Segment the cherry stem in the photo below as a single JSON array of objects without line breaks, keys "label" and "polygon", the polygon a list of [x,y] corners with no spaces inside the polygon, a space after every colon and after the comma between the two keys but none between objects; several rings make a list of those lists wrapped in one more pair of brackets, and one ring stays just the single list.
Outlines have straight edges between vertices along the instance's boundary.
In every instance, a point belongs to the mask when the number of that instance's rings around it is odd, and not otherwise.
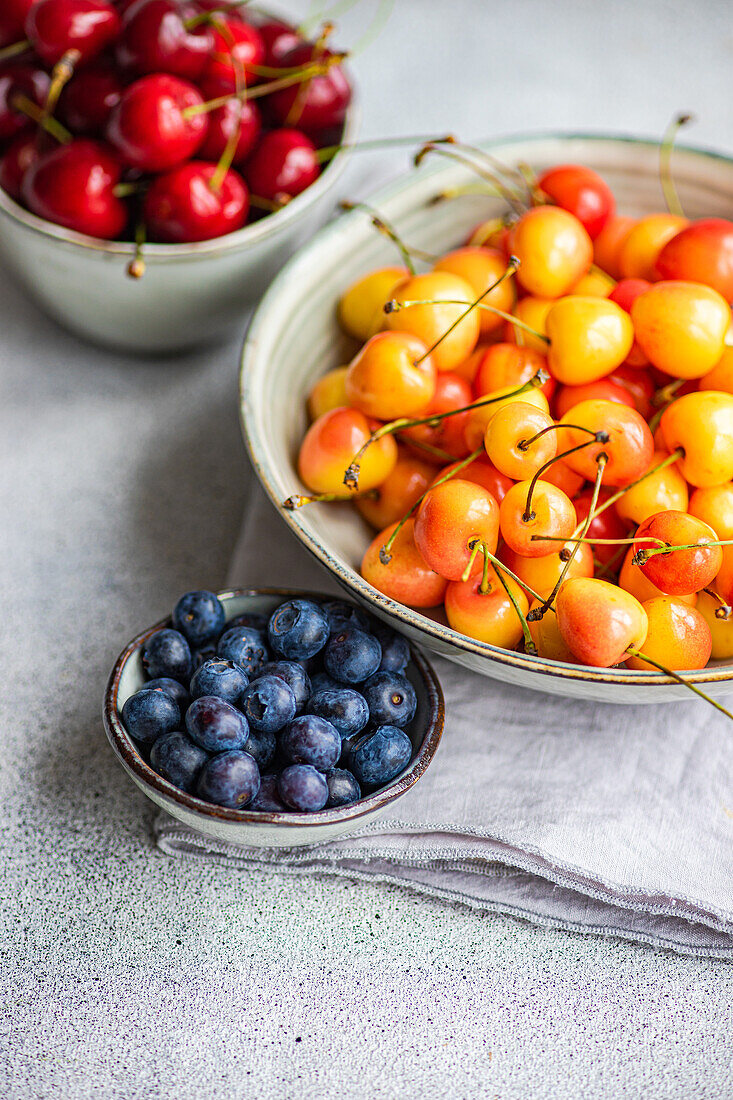
[{"label": "cherry stem", "polygon": [[540,601],[544,598],[542,596],[495,556],[485,550],[485,551],[498,573],[499,569],[500,570],[515,581],[519,585],[523,588],[535,599]]},{"label": "cherry stem", "polygon": [[714,589],[706,588],[702,590],[719,604],[714,613],[715,617],[721,620],[730,620],[733,609]]},{"label": "cherry stem", "polygon": [[495,174],[484,169],[463,152],[456,149],[448,149],[443,145],[430,142],[426,144],[419,150],[414,159],[415,166],[419,166],[428,154],[434,153],[457,162],[468,167],[493,188],[496,194],[509,204],[516,213],[524,213],[523,208],[518,196]]},{"label": "cherry stem", "polygon": [[365,202],[354,202],[347,200],[342,200],[339,204],[340,209],[346,212],[354,210],[362,210],[370,216],[373,227],[396,245],[404,263],[412,276],[416,273],[413,256],[429,263],[436,262],[437,257],[421,250],[407,245],[402,239],[396,229],[375,209]]},{"label": "cherry stem", "polygon": [[347,144],[325,146],[317,150],[316,159],[320,165],[338,153],[342,151],[366,151],[394,146],[411,145],[422,143],[426,141],[439,141],[450,140],[446,138],[428,138],[423,135],[374,139]]},{"label": "cherry stem", "polygon": [[[600,506],[598,506],[593,514],[593,518],[595,518],[604,512],[626,493],[631,489],[658,472],[677,461],[684,456],[684,449],[678,448],[656,466],[648,470],[641,476],[622,488],[618,490],[604,501]],[[575,535],[579,534],[582,525],[579,524],[573,533]]]},{"label": "cherry stem", "polygon": [[[562,571],[556,582],[550,595],[542,602],[541,606],[529,612],[528,617],[530,621],[539,621],[553,605],[556,597],[567,575],[579,547],[580,543],[576,542],[566,561]],[[586,519],[581,533],[584,538],[591,522],[600,491],[604,470],[609,458],[605,452],[601,452],[596,456],[597,470],[588,516]]]},{"label": "cherry stem", "polygon": [[[354,489],[358,488],[358,482],[360,459],[371,444],[388,435],[397,433],[405,429],[426,424],[434,426],[446,418],[504,400],[509,397],[517,396],[541,385],[548,379],[546,373],[541,368],[534,376],[516,390],[506,394],[484,397],[466,406],[441,413],[415,419],[401,418],[381,425],[358,450],[344,474],[344,484]],[[474,456],[476,457],[485,450],[481,446]]]},{"label": "cherry stem", "polygon": [[[549,432],[566,428],[585,432],[592,436],[596,439],[598,434],[593,430],[583,426],[563,423],[556,423],[548,426],[539,431],[533,436],[528,439],[520,440],[517,445],[518,449],[522,451],[527,451],[532,444]],[[604,443],[608,441],[607,433],[604,432],[605,438],[599,441]]]},{"label": "cherry stem", "polygon": [[659,152],[659,169],[661,186],[668,210],[673,215],[682,217],[684,214],[671,173],[671,159],[674,143],[679,130],[693,120],[693,116],[689,114],[679,114],[669,125],[664,133]]},{"label": "cherry stem", "polygon": [[212,23],[221,27],[221,21],[215,17],[228,14],[234,8],[246,6],[251,0],[228,0],[228,2],[222,3],[221,7],[211,9],[202,12],[195,16],[186,19],[182,22],[186,30],[192,30],[203,24]]},{"label": "cherry stem", "polygon": [[332,55],[315,64],[311,62],[293,74],[271,82],[244,89],[241,93],[232,93],[220,96],[200,104],[195,104],[181,111],[182,117],[187,118],[203,113],[207,113],[225,105],[231,99],[246,95],[248,99],[259,98],[308,79],[313,76],[325,74],[335,64],[344,60],[347,55],[343,53]]},{"label": "cherry stem", "polygon": [[507,278],[512,276],[519,268],[520,262],[517,257],[511,256],[507,267],[500,277],[487,287],[456,319],[420,357],[414,363],[415,367],[425,360],[476,307],[481,305],[483,299],[495,289]]},{"label": "cherry stem", "polygon": [[625,551],[622,545],[606,564],[604,564],[594,558],[594,564],[597,566],[595,574],[596,578],[601,578],[614,572],[616,566],[620,561],[624,555]]},{"label": "cherry stem", "polygon": [[[403,302],[392,298],[383,307],[385,313],[398,312],[403,309],[413,306],[430,305],[467,305],[465,301],[450,299],[416,300],[410,300]],[[549,345],[550,341],[547,336],[539,332],[517,318],[506,312],[479,301],[473,304],[478,308],[485,310],[503,318],[517,328],[525,331]]]},{"label": "cherry stem", "polygon": [[[303,111],[311,80],[314,74],[310,74],[300,85],[286,116],[284,126],[289,127],[297,126]],[[313,46],[311,61],[317,62],[322,59],[328,39],[334,30],[334,24],[326,21],[322,26],[321,31]]]},{"label": "cherry stem", "polygon": [[677,672],[668,668],[635,647],[629,647],[626,652],[630,656],[641,659],[672,678],[677,682],[686,687],[695,694],[710,704],[727,717],[733,720],[733,714],[711,697],[701,690],[689,680],[684,677]]},{"label": "cherry stem", "polygon": [[[517,599],[501,572],[497,570],[496,572],[499,581],[503,587],[521,623],[524,639],[525,652],[531,655],[537,655],[537,649],[531,634],[526,617],[520,607]],[[484,558],[485,564],[489,561],[486,550],[484,547]]]},{"label": "cherry stem", "polygon": [[251,206],[257,209],[261,209],[270,213],[275,213],[282,209],[290,199],[283,195],[281,201],[273,201],[250,193],[249,200]]},{"label": "cherry stem", "polygon": [[16,93],[12,100],[12,107],[28,117],[57,140],[61,144],[67,144],[72,141],[72,134],[60,123],[52,117],[47,116],[44,110],[23,93]]},{"label": "cherry stem", "polygon": [[145,185],[138,182],[122,182],[115,185],[112,190],[113,195],[117,198],[125,198],[140,193],[145,190]]},{"label": "cherry stem", "polygon": [[[594,538],[570,536],[564,542],[580,544],[587,543],[602,545],[626,545],[636,543],[636,537],[620,538]],[[530,537],[532,541],[549,541],[556,542],[560,540],[553,536],[534,535]],[[660,549],[666,549],[667,544],[652,536],[648,536],[649,540],[654,540],[660,544]]]},{"label": "cherry stem", "polygon": [[687,379],[679,378],[659,389],[652,398],[652,404],[656,407],[663,406],[669,403],[678,389],[687,382]]},{"label": "cherry stem", "polygon": [[379,554],[380,562],[384,565],[388,565],[391,559],[391,548],[399,532],[410,517],[419,507],[430,491],[454,477],[479,456],[484,451],[482,446],[457,464],[455,468],[442,476],[426,489],[407,512],[400,520],[388,540],[380,549]]},{"label": "cherry stem", "polygon": [[537,481],[541,478],[543,473],[555,463],[578,451],[586,448],[596,442],[603,444],[608,442],[608,434],[604,432],[593,433],[593,438],[556,455],[537,470],[530,482],[524,511],[521,518],[525,524],[535,518],[535,514],[531,511],[531,501]]},{"label": "cherry stem", "polygon": [[506,179],[511,186],[526,185],[525,171],[532,175],[531,170],[527,164],[518,164],[516,169],[504,163],[479,146],[462,141],[453,141],[455,146],[465,152],[474,156],[488,165],[490,169]]},{"label": "cherry stem", "polygon": [[[654,539],[650,536],[643,535],[641,541],[656,541],[663,544],[649,549],[642,547],[634,554],[633,561],[635,565],[643,565],[652,557],[661,554],[670,554],[677,551],[704,549],[709,547],[733,545],[733,539],[727,540],[712,540],[691,544],[671,545],[663,543],[661,539]],[[636,538],[630,541],[637,541]]]},{"label": "cherry stem", "polygon": [[29,39],[24,39],[0,49],[0,62],[6,61],[22,54],[31,48],[31,43]]},{"label": "cherry stem", "polygon": [[214,193],[218,193],[234,160],[241,133],[244,104],[247,95],[246,78],[246,72],[241,60],[235,56],[234,48],[235,44],[233,37],[227,25],[222,23],[219,31],[230,48],[230,54],[235,77],[236,98],[238,102],[238,113],[236,126],[232,128],[218,161],[214,172],[208,182],[209,189]]},{"label": "cherry stem", "polygon": [[51,75],[51,82],[44,107],[44,112],[46,117],[53,115],[60,95],[64,87],[73,76],[75,68],[81,57],[80,51],[76,49],[68,49],[53,67]]},{"label": "cherry stem", "polygon": [[337,502],[338,503],[348,502],[358,499],[377,499],[377,494],[376,490],[370,490],[356,497],[352,494],[347,496],[342,494],[332,493],[325,493],[309,495],[294,494],[282,502],[281,507],[286,510],[293,511],[308,504]]},{"label": "cherry stem", "polygon": [[451,463],[456,460],[456,456],[449,453],[422,440],[409,437],[403,439],[399,432],[395,434],[398,441],[408,443],[410,446],[415,447],[437,458],[446,463]]},{"label": "cherry stem", "polygon": [[146,265],[142,253],[143,247],[146,242],[146,227],[144,222],[141,218],[136,225],[135,236],[135,253],[127,268],[126,274],[133,279],[139,279],[144,276],[146,269]]},{"label": "cherry stem", "polygon": [[468,543],[471,552],[469,561],[460,578],[462,583],[466,583],[469,579],[473,570],[474,563],[478,553],[484,549],[484,544],[480,539],[476,538]]}]

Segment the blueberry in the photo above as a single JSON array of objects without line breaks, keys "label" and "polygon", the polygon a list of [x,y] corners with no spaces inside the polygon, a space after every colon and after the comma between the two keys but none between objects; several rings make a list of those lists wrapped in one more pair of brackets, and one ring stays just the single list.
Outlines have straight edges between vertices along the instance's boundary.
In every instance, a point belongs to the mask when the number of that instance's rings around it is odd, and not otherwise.
[{"label": "blueberry", "polygon": [[342,749],[338,764],[342,768],[350,769],[354,749],[365,736],[362,732],[343,739],[342,740]]},{"label": "blueberry", "polygon": [[356,779],[350,771],[338,768],[333,768],[326,775],[329,794],[327,804],[328,808],[336,807],[349,804],[361,798],[361,789]]},{"label": "blueberry", "polygon": [[325,719],[312,715],[303,715],[293,720],[280,736],[280,749],[283,757],[289,764],[307,764],[325,772],[336,764],[341,754],[341,738],[336,728]]},{"label": "blueberry", "polygon": [[279,677],[262,675],[255,680],[243,691],[240,706],[251,727],[256,730],[274,733],[279,731],[295,717],[296,709],[295,695],[287,683]]},{"label": "blueberry", "polygon": [[242,751],[228,751],[215,756],[205,764],[199,776],[197,790],[199,797],[211,803],[232,808],[243,808],[257,795],[260,785],[260,776],[256,762],[249,753]]},{"label": "blueberry", "polygon": [[232,661],[216,657],[207,661],[195,672],[191,681],[191,695],[194,699],[204,696],[216,696],[234,705],[238,704],[244,691],[248,684],[248,678],[243,669]]},{"label": "blueberry", "polygon": [[163,735],[154,742],[150,754],[150,766],[160,775],[182,791],[190,792],[194,790],[199,773],[209,757],[205,751],[193,743],[187,735],[180,731],[173,731]]},{"label": "blueberry", "polygon": [[268,619],[266,615],[254,613],[244,613],[234,617],[226,623],[226,631],[238,627],[248,627],[256,630],[266,636]]},{"label": "blueberry", "polygon": [[150,745],[161,735],[177,729],[181,720],[181,713],[177,702],[165,690],[143,688],[128,698],[122,708],[122,720],[130,736],[144,745]]},{"label": "blueberry", "polygon": [[242,667],[251,679],[259,675],[262,666],[270,660],[264,635],[252,627],[234,627],[223,634],[218,644],[217,652],[219,656],[232,661]]},{"label": "blueberry", "polygon": [[328,620],[331,633],[335,633],[346,627],[356,627],[366,632],[370,629],[369,622],[365,613],[355,606],[344,601],[338,600],[323,602],[321,606]]},{"label": "blueberry", "polygon": [[319,606],[312,601],[303,599],[293,599],[282,604],[271,616],[268,626],[268,634],[271,647],[281,656],[287,659],[305,659],[313,656],[320,651],[327,641],[330,631],[328,620]]},{"label": "blueberry", "polygon": [[225,700],[212,696],[203,696],[193,701],[186,714],[185,721],[187,731],[194,742],[206,751],[220,753],[228,750],[245,748],[249,733],[248,724],[242,713]]},{"label": "blueberry", "polygon": [[363,682],[378,670],[381,659],[381,646],[374,636],[351,626],[343,629],[331,637],[324,653],[324,666],[327,673],[341,682],[351,684]]},{"label": "blueberry", "polygon": [[350,755],[350,765],[354,775],[361,785],[371,787],[384,785],[396,777],[408,764],[412,755],[412,743],[403,730],[391,725],[383,725],[361,738],[352,749]]},{"label": "blueberry", "polygon": [[149,678],[169,677],[187,684],[190,678],[192,665],[191,652],[187,641],[177,630],[163,629],[152,636],[144,646],[142,660],[144,668]]},{"label": "blueberry", "polygon": [[410,660],[410,654],[409,645],[405,637],[381,624],[374,628],[373,632],[379,641],[382,648],[382,659],[379,667],[379,671],[403,672]]},{"label": "blueberry", "polygon": [[271,732],[250,730],[246,746],[246,750],[255,760],[261,772],[266,771],[274,761],[277,751],[277,739],[275,733]]},{"label": "blueberry", "polygon": [[302,711],[312,692],[312,685],[308,674],[304,667],[297,662],[287,661],[273,661],[267,663],[261,670],[260,676],[275,676],[285,681],[293,692],[296,702],[296,714]]},{"label": "blueberry", "polygon": [[325,777],[312,766],[305,764],[295,764],[284,769],[278,780],[278,792],[284,803],[291,809],[302,812],[316,812],[324,807],[328,798],[328,785]]},{"label": "blueberry", "polygon": [[178,704],[182,716],[190,704],[191,700],[190,694],[186,687],[176,680],[166,677],[160,677],[145,683],[144,688],[149,689],[159,688],[164,691],[174,699]]},{"label": "blueberry", "polygon": [[311,677],[311,694],[314,695],[326,690],[338,690],[342,689],[344,685],[340,683],[326,672],[320,672]]},{"label": "blueberry", "polygon": [[213,642],[205,645],[197,649],[192,650],[192,671],[195,672],[207,661],[213,659],[217,656],[217,644]]},{"label": "blueberry", "polygon": [[187,640],[192,648],[198,648],[218,638],[223,631],[226,619],[225,609],[215,594],[206,590],[188,592],[181,597],[174,608],[172,617],[173,625]]},{"label": "blueberry", "polygon": [[340,686],[335,690],[326,690],[312,696],[306,707],[306,712],[325,719],[335,726],[342,738],[349,737],[357,733],[365,727],[369,719],[369,709],[364,697],[358,691]]},{"label": "blueberry", "polygon": [[247,808],[253,810],[272,813],[285,812],[287,808],[278,794],[278,775],[270,774],[262,776],[259,790]]},{"label": "blueberry", "polygon": [[400,672],[380,671],[369,678],[362,688],[363,695],[368,706],[370,722],[376,726],[385,725],[404,727],[411,721],[416,712],[417,700],[414,688],[407,678]]}]

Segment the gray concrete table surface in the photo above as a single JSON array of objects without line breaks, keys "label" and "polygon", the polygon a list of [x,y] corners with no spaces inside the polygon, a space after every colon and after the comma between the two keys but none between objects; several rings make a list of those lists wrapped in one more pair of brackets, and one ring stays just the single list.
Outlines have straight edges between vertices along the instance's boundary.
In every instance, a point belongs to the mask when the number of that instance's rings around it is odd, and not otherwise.
[{"label": "gray concrete table surface", "polygon": [[[87,347],[42,317],[4,277],[0,296],[2,651],[0,790],[0,954],[0,1095],[6,1098],[118,1098],[453,1097],[724,1097],[733,1095],[730,1038],[731,968],[621,943],[554,933],[418,898],[402,890],[327,880],[288,879],[267,871],[248,878],[228,869],[168,860],[150,842],[151,806],[132,786],[107,749],[98,713],[105,676],[122,643],[191,587],[221,585],[240,521],[242,451],[236,409],[237,343],[167,362],[137,360]],[[353,63],[364,109],[364,136],[455,131],[470,138],[549,127],[658,134],[680,107],[700,115],[690,140],[732,151],[733,133],[729,78],[733,41],[728,4],[706,0],[692,8],[679,0],[603,5],[584,2],[399,0],[385,30]],[[406,163],[406,155],[392,152],[353,163],[343,193],[366,194],[367,184]],[[380,5],[366,0],[343,17],[343,42],[356,42]]]}]

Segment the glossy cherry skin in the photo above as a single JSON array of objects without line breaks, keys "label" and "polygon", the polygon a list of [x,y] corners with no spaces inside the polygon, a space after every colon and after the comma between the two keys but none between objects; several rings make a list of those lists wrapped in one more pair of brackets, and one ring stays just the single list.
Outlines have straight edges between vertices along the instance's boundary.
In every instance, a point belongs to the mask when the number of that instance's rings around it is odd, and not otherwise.
[{"label": "glossy cherry skin", "polygon": [[702,489],[696,489],[690,499],[687,511],[709,525],[716,533],[719,538],[723,540],[733,539],[733,482],[728,482],[718,486]]},{"label": "glossy cherry skin", "polygon": [[583,401],[593,399],[600,399],[617,402],[631,408],[635,407],[633,398],[626,388],[606,378],[580,385],[565,385],[560,387],[555,396],[553,405],[557,419],[561,417],[576,405]]},{"label": "glossy cherry skin", "polygon": [[636,550],[658,548],[660,540],[669,546],[695,546],[688,550],[673,550],[667,553],[653,555],[639,565],[642,572],[662,592],[668,595],[683,595],[699,591],[708,586],[719,572],[723,559],[723,552],[720,546],[708,546],[709,542],[716,540],[716,532],[701,520],[680,511],[665,511],[649,517],[637,529],[634,545]]},{"label": "glossy cherry skin", "polygon": [[[564,543],[572,534],[577,522],[575,507],[563,491],[541,479],[536,482],[531,501],[531,509],[527,514],[527,501],[531,482],[527,480],[516,483],[506,494],[500,505],[500,524],[501,534],[507,546],[513,551],[526,557],[540,557],[561,551]],[[543,536],[536,540],[533,536]]]},{"label": "glossy cherry skin", "polygon": [[590,266],[593,255],[592,242],[584,227],[574,215],[559,207],[539,206],[525,212],[509,234],[512,253],[522,261],[516,277],[519,284],[531,295],[548,298],[558,298],[567,293]]},{"label": "glossy cherry skin", "polygon": [[500,471],[512,479],[523,480],[531,477],[555,456],[557,445],[557,431],[548,430],[554,423],[551,417],[535,406],[528,403],[517,402],[503,407],[492,418],[487,426],[484,438],[484,445],[488,458]]},{"label": "glossy cherry skin", "polygon": [[116,39],[121,29],[121,18],[113,5],[102,0],[37,0],[30,9],[25,21],[24,30],[35,51],[47,66],[54,66],[66,52],[73,50],[79,53],[74,65],[90,61]]},{"label": "glossy cherry skin", "polygon": [[[517,553],[504,544],[499,553],[500,560],[528,586],[528,596],[530,588],[545,599],[551,594],[567,564],[556,550],[541,557],[530,558]],[[594,573],[593,553],[589,544],[579,544],[570,563],[565,577],[592,577]],[[567,542],[560,548],[572,552],[576,544]],[[554,615],[546,616],[555,619]]]},{"label": "glossy cherry skin", "polygon": [[[476,297],[472,287],[462,278],[450,272],[435,270],[427,273],[411,276],[395,289],[393,297],[398,302],[429,302],[430,304],[408,306],[385,315],[386,327],[393,330],[410,332],[422,339],[429,349],[437,369],[452,371],[470,355],[477,343],[480,329],[479,311],[475,309],[467,313],[466,308]],[[444,334],[455,321],[455,326],[449,334]]]},{"label": "glossy cherry skin", "polygon": [[[484,594],[479,591],[482,581],[481,569],[466,582],[454,581],[448,585],[445,596],[446,616],[451,627],[462,634],[480,641],[506,649],[515,649],[523,637],[521,620],[494,568],[490,567],[488,571],[488,591]],[[504,580],[512,592],[523,614],[528,612],[528,600],[520,585],[505,575]]]},{"label": "glossy cherry skin", "polygon": [[475,483],[457,477],[434,487],[424,499],[416,515],[415,528],[415,542],[423,558],[432,569],[449,580],[459,580],[469,562],[471,555],[471,543],[476,539],[484,541],[491,553],[495,552],[499,534],[499,507],[492,494]]},{"label": "glossy cherry skin", "polygon": [[[323,414],[309,428],[301,444],[298,460],[298,468],[301,479],[310,490],[317,493],[333,493],[347,497],[348,491],[344,483],[344,473],[356,454],[367,441],[378,422],[371,421],[360,411],[346,407],[340,407]],[[396,464],[398,452],[396,441],[391,434],[369,444],[360,461],[359,491],[365,492],[381,484],[389,475]]]},{"label": "glossy cherry skin", "polygon": [[25,20],[29,11],[35,0],[4,0],[0,12],[0,48],[13,44],[23,38]]},{"label": "glossy cherry skin", "polygon": [[118,104],[122,94],[124,85],[116,69],[107,61],[98,60],[76,73],[65,87],[59,100],[58,113],[63,123],[76,135],[101,135],[104,131],[112,109]]},{"label": "glossy cherry skin", "polygon": [[370,338],[349,364],[345,385],[348,404],[370,416],[388,421],[399,416],[416,416],[424,413],[435,392],[436,370],[424,344],[417,338],[407,333],[382,332]]},{"label": "glossy cherry skin", "polygon": [[[476,298],[482,294],[502,276],[506,270],[507,264],[503,254],[495,249],[467,246],[445,254],[435,265],[434,270],[451,272],[465,280],[473,289]],[[508,277],[482,298],[482,304],[510,313],[515,303],[516,295],[513,278]],[[482,337],[502,326],[504,320],[498,315],[485,310],[479,310],[480,330]]]},{"label": "glossy cherry skin", "polygon": [[654,449],[654,441],[648,425],[636,410],[614,402],[590,399],[575,406],[562,418],[562,423],[567,425],[558,444],[559,453],[589,440],[588,433],[576,430],[572,425],[586,428],[594,432],[605,431],[609,437],[607,442],[594,442],[564,459],[570,467],[591,482],[595,479],[598,467],[597,458],[602,453],[607,456],[603,477],[603,484],[618,486],[627,484],[645,472],[651,461]]},{"label": "glossy cherry skin", "polygon": [[172,74],[193,81],[199,78],[208,64],[210,55],[214,47],[214,36],[210,26],[203,24],[188,29],[185,22],[197,14],[194,4],[182,4],[169,0],[137,0],[125,13],[122,30],[116,51],[118,63],[123,69],[142,75],[159,72]]},{"label": "glossy cherry skin", "polygon": [[236,131],[239,135],[233,158],[234,165],[242,165],[254,148],[260,136],[262,124],[260,111],[255,101],[241,100],[232,97],[223,105],[208,113],[209,124],[205,139],[196,154],[199,158],[216,162],[223,154],[230,136]]},{"label": "glossy cherry skin", "polygon": [[681,280],[702,283],[716,290],[729,302],[733,299],[733,221],[721,218],[705,218],[692,223],[667,242],[657,257],[655,268],[657,276],[663,279]]},{"label": "glossy cherry skin", "polygon": [[329,371],[313,384],[307,398],[307,408],[309,417],[312,422],[325,413],[339,407],[348,405],[345,384],[348,367],[342,366]]},{"label": "glossy cherry skin", "polygon": [[392,471],[379,487],[355,501],[357,509],[374,528],[381,530],[399,520],[410,511],[423,493],[427,490],[434,475],[434,467],[411,453],[405,448],[400,448],[396,464]]},{"label": "glossy cherry skin", "polygon": [[698,596],[697,609],[705,620],[709,628],[711,636],[711,657],[716,660],[733,658],[733,617],[729,619],[720,619],[715,614],[721,604],[714,597],[703,591]]},{"label": "glossy cherry skin", "polygon": [[410,275],[405,267],[387,267],[371,271],[348,287],[341,297],[338,308],[338,318],[342,328],[350,335],[362,343],[382,328],[385,317],[383,310],[384,304],[392,298],[394,289]]},{"label": "glossy cherry skin", "polygon": [[23,180],[29,168],[38,159],[39,153],[37,131],[33,126],[16,136],[5,152],[0,163],[0,187],[16,201],[21,198]]},{"label": "glossy cherry skin", "polygon": [[[678,463],[673,463],[652,474],[630,489],[617,501],[616,508],[618,515],[630,523],[639,524],[660,511],[667,510],[687,512],[689,497],[687,484],[679,469]],[[653,469],[670,456],[664,451],[655,451],[648,468]]]},{"label": "glossy cherry skin", "polygon": [[537,181],[539,188],[559,206],[573,214],[582,224],[591,239],[595,239],[615,212],[615,199],[609,186],[596,172],[584,166],[570,164],[553,167],[542,174]]},{"label": "glossy cherry skin", "polygon": [[244,168],[245,177],[253,194],[272,202],[281,202],[300,194],[317,179],[320,173],[316,147],[304,133],[293,129],[277,129],[265,134],[253,152]]},{"label": "glossy cherry skin", "polygon": [[[634,562],[635,547],[631,545],[627,551],[619,574],[618,581],[619,586],[630,593],[642,604],[653,598],[664,595],[649,579]],[[695,592],[682,595],[678,594],[675,598],[690,606],[695,606],[698,601],[698,596]]]},{"label": "glossy cherry skin", "polygon": [[[712,640],[710,628],[701,613],[677,598],[669,596],[659,596],[646,601],[643,606],[648,618],[648,632],[644,644],[644,652],[654,660],[672,670],[680,671],[704,668],[711,656]],[[640,658],[632,657],[626,662],[629,668],[655,670],[654,666]]]},{"label": "glossy cherry skin", "polygon": [[[628,535],[628,525],[621,517],[613,505],[592,519],[585,536],[590,539],[619,539]],[[616,558],[619,563],[622,557],[619,546],[600,543],[593,545],[593,556],[604,566]],[[591,489],[586,489],[575,496],[573,500],[579,524],[585,521],[589,514],[593,495]],[[602,490],[599,495],[598,504],[603,504],[611,494],[610,490]]]},{"label": "glossy cherry skin", "polygon": [[88,139],[80,138],[66,145],[59,146],[39,158],[27,171],[22,183],[22,197],[31,211],[41,217],[75,231],[103,239],[114,239],[120,235],[128,220],[128,212],[125,203],[114,195],[113,190],[120,178],[121,171],[119,163],[112,153],[103,145]]},{"label": "glossy cherry skin", "polygon": [[419,608],[433,607],[442,604],[448,582],[428,566],[417,548],[414,537],[415,520],[409,519],[400,530],[391,548],[391,560],[387,565],[382,562],[379,555],[381,549],[392,535],[397,525],[393,523],[375,537],[365,552],[361,565],[361,571],[363,578],[382,594],[407,606]]},{"label": "glossy cherry skin", "polygon": [[701,284],[678,281],[662,281],[654,284],[634,300],[631,313],[637,342],[651,363],[674,378],[693,379],[701,377],[714,367],[723,354],[725,337],[731,322],[731,311],[725,299],[716,291]]},{"label": "glossy cherry skin", "polygon": [[[283,126],[294,125],[310,134],[319,134],[343,123],[351,98],[351,87],[340,65],[332,65],[327,72],[310,78],[306,83],[294,85],[273,93],[268,98],[268,107],[279,124]],[[318,51],[311,43],[302,43],[285,52],[279,60],[283,68],[304,66],[313,61],[321,61],[333,56],[329,50]]]},{"label": "glossy cherry skin", "polygon": [[[512,479],[498,471],[485,456],[479,456],[470,463],[462,468],[459,472],[461,478],[479,485],[488,490],[499,504],[514,483]],[[456,470],[458,463],[454,463],[443,468],[433,479],[433,483],[442,477]]]},{"label": "glossy cherry skin", "polygon": [[632,399],[634,407],[647,420],[653,411],[653,400],[656,389],[655,383],[649,371],[636,367],[630,366],[627,358],[627,362],[607,376],[604,381],[625,389]]},{"label": "glossy cherry skin", "polygon": [[626,279],[643,279],[651,281],[656,280],[655,264],[657,257],[666,243],[670,239],[688,224],[688,219],[668,213],[661,213],[646,216],[640,219],[625,238],[619,254],[619,265],[621,276]]},{"label": "glossy cherry skin", "polygon": [[257,28],[263,42],[265,51],[264,65],[271,67],[276,67],[280,64],[283,57],[288,51],[301,44],[302,40],[293,26],[285,21],[277,19],[267,19],[257,24]]},{"label": "glossy cherry skin", "polygon": [[733,347],[726,346],[721,358],[715,366],[698,381],[698,390],[715,390],[733,394]]},{"label": "glossy cherry skin", "polygon": [[265,46],[256,27],[228,15],[227,18],[215,17],[212,48],[201,78],[207,97],[213,98],[217,96],[236,92],[242,83],[250,85],[258,79],[253,69],[263,64],[265,57]]},{"label": "glossy cherry skin", "polygon": [[593,243],[594,259],[595,264],[612,277],[616,279],[620,278],[620,253],[626,238],[638,219],[621,215],[613,215],[605,225]]},{"label": "glossy cherry skin", "polygon": [[[607,296],[630,315],[633,303],[636,298],[650,287],[651,283],[645,279],[637,278],[628,278],[620,280]],[[635,340],[631,350],[627,356],[626,363],[633,367],[642,367],[648,364],[648,359]]]},{"label": "glossy cherry skin", "polygon": [[211,187],[211,181],[217,171],[216,163],[195,161],[180,166],[154,180],[146,194],[143,205],[143,215],[150,240],[169,243],[187,243],[215,238],[242,228],[246,222],[249,206],[249,196],[246,185],[238,173],[229,169],[218,187]]},{"label": "glossy cherry skin", "polygon": [[[482,352],[473,381],[474,393],[477,398],[506,387],[522,385],[543,368],[547,373],[547,358],[540,351],[528,346],[520,346],[513,343],[497,343]],[[557,386],[556,380],[550,377],[540,388],[549,401]]]},{"label": "glossy cherry skin", "polygon": [[672,403],[663,413],[660,425],[666,447],[669,453],[682,447],[684,454],[679,464],[682,475],[692,486],[704,488],[722,484],[733,479],[733,395],[713,390],[705,390],[684,395]]},{"label": "glossy cherry skin", "polygon": [[612,300],[595,297],[568,295],[557,302],[547,313],[546,328],[550,343],[548,362],[552,376],[564,384],[579,385],[595,381],[607,375],[622,364],[633,346],[634,330],[629,315]]},{"label": "glossy cherry skin", "polygon": [[208,128],[208,119],[205,113],[184,116],[185,109],[203,104],[203,98],[196,87],[180,78],[166,74],[155,74],[143,77],[128,86],[110,115],[106,132],[108,139],[126,165],[147,172],[165,172],[181,164],[195,154],[203,142]]},{"label": "glossy cherry skin", "polygon": [[[469,414],[465,412],[456,412],[455,414],[439,421],[435,426],[425,424],[406,429],[401,436],[408,444],[415,447],[415,453],[427,460],[440,463],[445,460],[438,457],[434,457],[420,447],[421,443],[436,448],[458,459],[465,457],[468,453],[464,432]],[[443,371],[436,374],[434,394],[421,416],[427,416],[465,408],[472,400],[470,387],[464,379],[452,372]]]},{"label": "glossy cherry skin", "polygon": [[630,647],[641,648],[645,641],[648,628],[648,619],[643,607],[631,594],[606,581],[593,578],[573,578],[564,582],[558,594],[556,604],[558,625],[563,638],[580,663],[596,667],[610,667],[620,662]]},{"label": "glossy cherry skin", "polygon": [[5,66],[0,70],[0,141],[12,138],[28,125],[28,117],[13,106],[13,97],[19,93],[25,95],[38,106],[43,106],[50,86],[50,77],[41,69],[29,64],[18,63]]}]

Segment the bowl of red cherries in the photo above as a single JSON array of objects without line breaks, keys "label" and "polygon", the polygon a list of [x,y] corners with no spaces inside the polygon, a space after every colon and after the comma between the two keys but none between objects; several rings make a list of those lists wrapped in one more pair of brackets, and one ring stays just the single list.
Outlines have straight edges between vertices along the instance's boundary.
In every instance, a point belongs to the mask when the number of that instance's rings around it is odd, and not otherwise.
[{"label": "bowl of red cherries", "polygon": [[311,592],[272,589],[213,592],[202,590],[187,592],[177,602],[170,616],[134,638],[120,655],[111,674],[104,700],[104,720],[107,737],[121,764],[141,790],[162,809],[185,824],[212,837],[249,846],[287,847],[317,843],[357,829],[386,809],[420,779],[435,755],[443,730],[444,708],[441,688],[431,665],[403,636],[352,603]]},{"label": "bowl of red cherries", "polygon": [[133,351],[159,353],[204,344],[232,329],[300,242],[328,213],[326,198],[343,166],[357,129],[351,84],[343,66],[346,55],[332,44],[333,27],[327,24],[310,39],[286,21],[222,0],[3,0],[0,16],[0,254],[11,273],[55,320],[89,339]]}]

